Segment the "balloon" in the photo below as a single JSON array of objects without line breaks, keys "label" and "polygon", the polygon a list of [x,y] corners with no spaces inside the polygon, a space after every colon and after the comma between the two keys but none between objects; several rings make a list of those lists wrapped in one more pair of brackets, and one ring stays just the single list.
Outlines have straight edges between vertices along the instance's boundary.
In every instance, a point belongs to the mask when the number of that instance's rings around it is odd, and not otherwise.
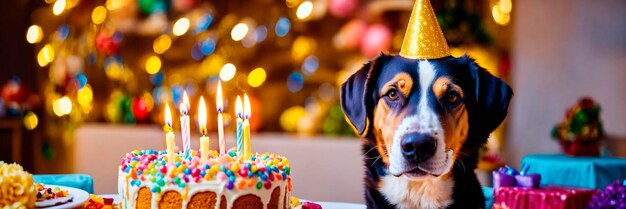
[{"label": "balloon", "polygon": [[145,101],[140,97],[134,97],[132,100],[131,108],[135,119],[138,121],[142,122],[146,120],[148,117],[149,113],[147,105]]},{"label": "balloon", "polygon": [[383,51],[388,50],[391,45],[391,31],[385,25],[381,24],[371,25],[366,31],[361,42],[361,50],[362,54],[369,58],[371,58],[377,55]]},{"label": "balloon", "polygon": [[358,4],[356,0],[330,0],[329,5],[329,10],[331,14],[337,17],[344,18],[352,14],[356,8],[357,8]]}]

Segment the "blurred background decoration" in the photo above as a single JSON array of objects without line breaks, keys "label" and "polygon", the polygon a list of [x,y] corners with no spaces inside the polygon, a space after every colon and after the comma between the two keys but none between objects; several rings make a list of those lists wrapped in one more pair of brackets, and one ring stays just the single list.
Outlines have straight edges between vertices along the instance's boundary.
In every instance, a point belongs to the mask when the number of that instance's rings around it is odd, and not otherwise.
[{"label": "blurred background decoration", "polygon": [[[65,155],[63,150],[72,144],[72,132],[83,123],[148,124],[163,125],[162,113],[165,102],[178,108],[183,90],[187,90],[194,105],[202,94],[208,100],[209,110],[215,110],[215,91],[217,82],[221,80],[225,95],[226,128],[235,129],[229,124],[234,114],[234,96],[247,92],[251,97],[254,115],[251,119],[253,131],[335,135],[353,135],[352,130],[346,123],[338,101],[340,84],[370,59],[381,53],[398,53],[414,0],[135,0],[24,0],[1,2],[4,22],[13,17],[30,16],[28,20],[2,23],[4,27],[24,29],[19,42],[11,45],[28,49],[31,58],[19,66],[29,66],[29,69],[13,69],[14,75],[2,75],[3,88],[0,103],[0,115],[4,120],[10,118],[21,120],[26,130],[35,130],[40,142],[37,147],[43,159],[52,161]],[[509,55],[512,0],[432,0],[438,19],[455,56],[467,53],[495,75],[507,80],[511,69]],[[487,159],[497,158],[504,132],[501,128],[494,136]],[[30,87],[22,85],[19,76],[28,78]],[[2,61],[9,61],[12,55],[7,55]],[[216,126],[208,125],[209,130],[215,131]],[[197,108],[192,105],[192,116]]]}]

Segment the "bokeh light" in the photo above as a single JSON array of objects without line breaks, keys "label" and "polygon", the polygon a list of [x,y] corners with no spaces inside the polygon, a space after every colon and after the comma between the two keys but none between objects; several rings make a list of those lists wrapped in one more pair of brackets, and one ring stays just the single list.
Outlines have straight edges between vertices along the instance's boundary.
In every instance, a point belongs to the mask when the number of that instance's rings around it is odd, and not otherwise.
[{"label": "bokeh light", "polygon": [[291,54],[292,52],[292,58],[297,61],[303,60],[305,57],[311,54],[315,51],[316,45],[316,43],[314,39],[308,37],[302,36],[300,36],[296,38],[296,39],[293,43],[292,49]]},{"label": "bokeh light", "polygon": [[284,17],[280,17],[276,24],[275,28],[275,32],[278,37],[282,37],[286,36],[290,29],[291,25],[291,24],[288,18]]},{"label": "bokeh light", "polygon": [[57,0],[53,5],[52,10],[54,15],[59,16],[57,15],[63,14],[61,13],[65,10],[66,4],[66,0]]},{"label": "bokeh light", "polygon": [[500,10],[504,13],[510,13],[512,10],[512,4],[511,0],[500,0],[499,2]]},{"label": "bokeh light", "polygon": [[93,9],[91,16],[92,22],[97,25],[101,24],[105,21],[107,14],[107,9],[103,6],[99,6]]},{"label": "bokeh light", "polygon": [[310,75],[312,74],[318,69],[319,65],[319,60],[316,56],[312,55],[305,58],[302,65],[302,72],[306,75]]},{"label": "bokeh light", "polygon": [[179,18],[174,24],[172,30],[174,35],[177,36],[181,36],[185,34],[188,30],[190,26],[190,22],[189,19],[185,18]]},{"label": "bokeh light", "polygon": [[321,84],[318,90],[319,97],[324,101],[327,102],[331,101],[334,98],[335,94],[335,88],[332,84],[328,83],[325,83]]},{"label": "bokeh light", "polygon": [[62,41],[66,39],[68,37],[70,28],[68,24],[63,24],[58,28],[57,33],[57,38]]},{"label": "bokeh light", "polygon": [[247,79],[248,80],[248,84],[252,87],[258,87],[262,85],[266,79],[266,72],[264,68],[258,67],[250,72]]},{"label": "bokeh light", "polygon": [[262,25],[260,26],[258,26],[255,30],[256,38],[257,42],[261,42],[265,40],[266,39],[268,30],[266,26]]},{"label": "bokeh light", "polygon": [[36,114],[31,111],[29,111],[25,114],[24,118],[23,123],[26,129],[28,130],[32,130],[36,128],[38,124],[38,118]]},{"label": "bokeh light", "polygon": [[90,85],[86,85],[85,87],[80,89],[77,93],[77,99],[78,103],[83,111],[83,112],[87,113],[91,110],[92,106],[93,98],[93,93],[92,89]]},{"label": "bokeh light", "polygon": [[107,0],[105,4],[106,8],[109,10],[115,10],[123,7],[127,5],[130,1],[131,0]]},{"label": "bokeh light", "polygon": [[296,13],[297,18],[301,20],[305,20],[310,18],[313,10],[313,5],[311,1],[303,1],[298,7]]},{"label": "bokeh light", "polygon": [[43,38],[43,32],[41,27],[37,25],[33,25],[29,27],[27,31],[26,38],[27,41],[32,44],[39,43]]},{"label": "bokeh light", "polygon": [[286,110],[280,115],[279,122],[281,126],[284,130],[288,132],[292,132],[296,131],[297,126],[298,122],[301,118],[305,116],[306,112],[305,108],[301,106],[293,106],[295,107],[291,107]]},{"label": "bokeh light", "polygon": [[72,103],[69,97],[65,96],[63,97],[58,99],[53,102],[53,111],[55,114],[56,115],[60,117],[65,115],[69,115],[71,113],[72,109]]},{"label": "bokeh light", "polygon": [[201,42],[200,46],[200,50],[204,56],[207,56],[211,54],[215,51],[216,45],[216,41],[210,38],[208,38]]},{"label": "bokeh light", "polygon": [[39,66],[43,67],[47,65],[54,60],[55,56],[55,54],[54,50],[50,44],[46,44],[39,52],[37,56],[37,59]]},{"label": "bokeh light", "polygon": [[302,89],[304,80],[302,75],[300,73],[296,72],[293,72],[288,76],[287,81],[287,86],[289,91],[293,93],[295,93],[301,90]]},{"label": "bokeh light", "polygon": [[208,14],[204,14],[202,17],[198,18],[198,19],[195,25],[195,33],[198,34],[207,30],[210,26],[213,20],[213,16],[211,14],[207,13]]},{"label": "bokeh light", "polygon": [[155,39],[153,43],[153,48],[154,52],[158,54],[162,54],[168,50],[171,46],[172,41],[170,37],[168,35],[164,34]]},{"label": "bokeh light", "polygon": [[236,71],[236,66],[231,63],[226,63],[221,69],[219,75],[221,80],[225,82],[230,80],[235,77]]},{"label": "bokeh light", "polygon": [[161,67],[161,61],[159,57],[155,55],[151,55],[147,60],[145,65],[145,69],[147,73],[152,75],[160,71]]},{"label": "bokeh light", "polygon": [[243,39],[247,34],[249,29],[247,25],[244,23],[238,23],[238,24],[234,26],[231,32],[231,38],[235,41],[239,41]]}]

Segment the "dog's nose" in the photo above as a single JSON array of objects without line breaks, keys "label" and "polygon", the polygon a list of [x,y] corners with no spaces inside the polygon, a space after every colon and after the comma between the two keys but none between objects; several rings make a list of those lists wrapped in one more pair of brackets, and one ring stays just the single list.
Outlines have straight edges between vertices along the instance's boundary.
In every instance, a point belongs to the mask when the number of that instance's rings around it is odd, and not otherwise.
[{"label": "dog's nose", "polygon": [[421,162],[431,157],[435,152],[436,147],[435,138],[429,135],[425,134],[411,134],[404,137],[401,141],[402,154],[409,162],[414,163]]}]

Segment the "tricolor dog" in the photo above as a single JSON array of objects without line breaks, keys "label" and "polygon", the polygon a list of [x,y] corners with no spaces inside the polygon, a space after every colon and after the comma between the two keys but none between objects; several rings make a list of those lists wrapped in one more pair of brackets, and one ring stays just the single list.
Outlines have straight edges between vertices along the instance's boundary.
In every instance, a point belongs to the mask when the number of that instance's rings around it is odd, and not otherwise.
[{"label": "tricolor dog", "polygon": [[484,208],[485,200],[474,170],[477,166],[478,150],[486,141],[490,133],[499,126],[506,116],[509,102],[513,94],[511,89],[508,85],[479,66],[468,55],[457,58],[450,56],[434,59],[409,59],[402,56],[392,56],[383,54],[366,64],[346,81],[341,88],[341,105],[347,119],[353,126],[358,134],[365,138],[363,146],[364,163],[366,167],[365,180],[365,197],[368,208]]}]

